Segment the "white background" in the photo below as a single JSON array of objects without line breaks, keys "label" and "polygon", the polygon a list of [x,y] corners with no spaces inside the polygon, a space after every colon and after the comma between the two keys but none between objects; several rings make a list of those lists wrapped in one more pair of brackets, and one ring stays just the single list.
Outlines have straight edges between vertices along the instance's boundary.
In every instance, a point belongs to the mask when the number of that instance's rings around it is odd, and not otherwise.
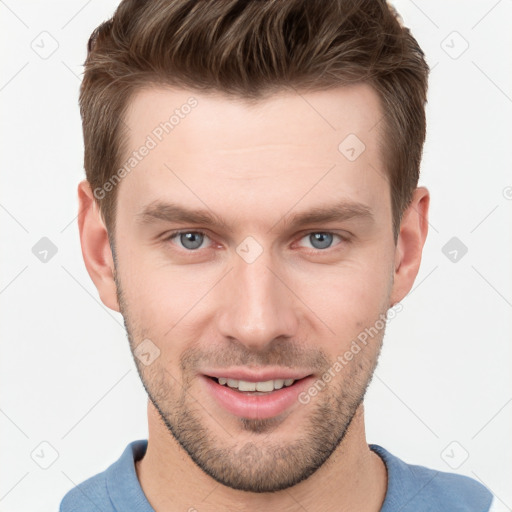
[{"label": "white background", "polygon": [[[116,0],[22,2],[0,1],[0,36],[3,49],[0,81],[2,161],[0,199],[1,258],[0,275],[1,394],[0,399],[1,462],[0,485],[0,511],[56,511],[63,495],[76,484],[106,468],[118,458],[128,442],[147,437],[146,398],[129,351],[121,316],[103,307],[86,272],[81,255],[76,220],[77,209],[76,184],[84,177],[81,127],[77,99],[87,40],[94,27],[112,15]],[[431,68],[427,137],[420,183],[431,191],[430,230],[419,275],[411,293],[403,301],[403,310],[388,326],[381,360],[366,401],[368,442],[379,444],[408,462],[465,474],[484,482],[495,494],[499,511],[512,510],[512,352],[510,336],[512,325],[512,171],[512,146],[511,0],[449,1],[401,0],[394,3],[425,52]],[[36,258],[31,249],[42,237],[48,237],[59,250],[46,264]],[[469,252],[453,263],[441,248],[454,236],[464,243]],[[59,45],[51,56],[37,54],[49,51]]]}]

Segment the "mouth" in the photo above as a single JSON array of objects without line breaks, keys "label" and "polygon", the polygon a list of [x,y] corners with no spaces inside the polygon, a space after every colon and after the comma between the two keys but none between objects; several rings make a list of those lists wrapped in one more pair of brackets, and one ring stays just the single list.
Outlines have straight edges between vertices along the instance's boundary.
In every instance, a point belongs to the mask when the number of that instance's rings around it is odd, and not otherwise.
[{"label": "mouth", "polygon": [[299,394],[314,382],[314,376],[310,375],[296,379],[288,378],[280,378],[257,381],[250,381],[218,376],[202,375],[201,381],[204,383],[206,390],[214,400],[214,402],[224,410],[233,415],[249,419],[266,419],[275,417],[302,405],[298,399]]}]

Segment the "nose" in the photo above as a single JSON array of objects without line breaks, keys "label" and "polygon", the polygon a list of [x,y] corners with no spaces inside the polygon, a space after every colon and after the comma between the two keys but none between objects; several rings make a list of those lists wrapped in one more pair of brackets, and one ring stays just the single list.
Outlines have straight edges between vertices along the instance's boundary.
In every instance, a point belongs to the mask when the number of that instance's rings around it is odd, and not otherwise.
[{"label": "nose", "polygon": [[289,287],[284,269],[273,264],[271,255],[264,251],[255,262],[249,263],[235,253],[234,258],[234,268],[223,281],[219,296],[219,304],[218,327],[222,336],[233,339],[246,346],[248,350],[259,351],[265,350],[272,341],[281,337],[289,338],[296,336],[299,322],[299,302]]}]

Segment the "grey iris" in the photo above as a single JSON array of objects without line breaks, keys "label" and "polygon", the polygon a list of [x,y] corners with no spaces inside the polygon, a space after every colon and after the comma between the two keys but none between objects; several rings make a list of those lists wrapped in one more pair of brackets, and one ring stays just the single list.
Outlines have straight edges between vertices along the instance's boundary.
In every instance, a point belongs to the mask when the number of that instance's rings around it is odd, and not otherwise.
[{"label": "grey iris", "polygon": [[196,249],[200,247],[203,241],[204,236],[202,234],[193,232],[185,233],[180,234],[180,241],[185,248],[190,249]]},{"label": "grey iris", "polygon": [[327,248],[332,244],[333,234],[318,232],[320,233],[315,233],[308,235],[310,236],[310,240],[313,246],[317,249],[323,249]]}]

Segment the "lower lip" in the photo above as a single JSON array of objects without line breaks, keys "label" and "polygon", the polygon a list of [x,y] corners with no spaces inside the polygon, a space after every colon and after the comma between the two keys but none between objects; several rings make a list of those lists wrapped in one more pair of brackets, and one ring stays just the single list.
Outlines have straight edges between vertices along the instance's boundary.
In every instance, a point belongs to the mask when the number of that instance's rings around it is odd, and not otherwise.
[{"label": "lower lip", "polygon": [[234,415],[249,419],[266,419],[274,417],[284,412],[294,404],[298,402],[298,395],[308,387],[313,380],[312,376],[304,378],[295,382],[292,386],[286,387],[264,394],[258,395],[243,393],[224,385],[220,385],[217,381],[202,374],[202,378],[208,390],[220,406]]}]

